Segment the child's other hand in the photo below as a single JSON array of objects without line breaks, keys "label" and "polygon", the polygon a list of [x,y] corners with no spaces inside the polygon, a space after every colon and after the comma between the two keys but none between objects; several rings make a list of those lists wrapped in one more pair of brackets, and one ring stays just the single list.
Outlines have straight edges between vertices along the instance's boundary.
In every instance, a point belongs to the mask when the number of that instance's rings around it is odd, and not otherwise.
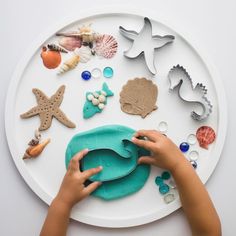
[{"label": "child's other hand", "polygon": [[67,171],[61,185],[59,192],[56,197],[56,199],[65,204],[69,207],[73,207],[76,203],[80,201],[92,193],[101,183],[99,182],[94,182],[89,185],[86,187],[84,186],[84,182],[93,175],[94,175],[101,171],[103,167],[99,166],[100,167],[90,169],[83,172],[80,171],[79,165],[79,161],[88,153],[87,149],[84,150],[76,154],[71,160]]},{"label": "child's other hand", "polygon": [[[169,138],[155,130],[141,130],[136,132],[136,133],[132,139],[133,143],[134,143],[139,146],[144,148],[152,153],[151,156],[144,156],[139,158],[139,164],[143,163],[144,164],[149,164],[157,166],[161,168],[166,169],[170,171],[174,170],[178,163],[184,161],[185,159],[183,155],[179,149]],[[143,137],[147,138],[145,140],[141,139],[138,139],[138,137]]]}]

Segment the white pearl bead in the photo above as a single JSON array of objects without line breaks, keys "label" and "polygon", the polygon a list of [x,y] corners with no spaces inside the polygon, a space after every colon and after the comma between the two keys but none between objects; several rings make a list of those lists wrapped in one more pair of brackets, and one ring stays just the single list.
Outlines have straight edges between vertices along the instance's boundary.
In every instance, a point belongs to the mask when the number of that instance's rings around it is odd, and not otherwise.
[{"label": "white pearl bead", "polygon": [[104,109],[105,105],[103,103],[99,103],[98,105],[99,109],[102,109],[100,110]]},{"label": "white pearl bead", "polygon": [[88,94],[87,97],[88,100],[91,101],[93,101],[91,100],[95,97],[91,94]]},{"label": "white pearl bead", "polygon": [[106,99],[106,97],[105,96],[101,94],[100,96],[99,94],[99,99],[98,97],[99,102],[104,103]]},{"label": "white pearl bead", "polygon": [[99,97],[99,94],[96,92],[94,92],[93,95],[96,99],[97,98]]},{"label": "white pearl bead", "polygon": [[92,103],[95,107],[96,106],[99,104],[99,100],[95,98],[92,99]]},{"label": "white pearl bead", "polygon": [[105,91],[101,90],[101,94],[105,96],[107,96],[107,93]]}]

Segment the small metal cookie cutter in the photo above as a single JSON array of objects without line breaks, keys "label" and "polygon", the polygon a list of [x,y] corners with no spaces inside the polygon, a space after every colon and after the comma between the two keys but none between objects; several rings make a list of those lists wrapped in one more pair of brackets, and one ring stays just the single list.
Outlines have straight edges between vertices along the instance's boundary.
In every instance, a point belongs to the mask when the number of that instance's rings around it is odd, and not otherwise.
[{"label": "small metal cookie cutter", "polygon": [[[196,87],[195,85],[194,87],[193,82],[190,76],[184,67],[183,67],[179,65],[175,66],[169,71],[168,76],[170,83],[170,90],[178,89],[178,95],[183,101],[194,104],[199,104],[202,108],[203,110],[202,114],[198,114],[197,112],[193,111],[191,113],[191,117],[195,120],[200,121],[205,119],[212,113],[212,109],[213,107],[210,101],[208,100],[207,95],[207,90],[205,86],[201,83],[197,83]],[[193,90],[190,93],[189,90]]]},{"label": "small metal cookie cutter", "polygon": [[132,46],[126,51],[124,51],[124,56],[131,59],[137,58],[139,55],[143,54],[145,59],[146,64],[150,72],[154,75],[156,74],[156,69],[154,63],[155,49],[158,49],[174,41],[175,37],[171,35],[159,36],[161,35],[152,35],[152,24],[149,18],[145,17],[144,20],[144,25],[140,32],[138,34],[136,31],[132,30],[128,30],[124,29],[121,25],[119,28],[122,35],[133,42]]}]

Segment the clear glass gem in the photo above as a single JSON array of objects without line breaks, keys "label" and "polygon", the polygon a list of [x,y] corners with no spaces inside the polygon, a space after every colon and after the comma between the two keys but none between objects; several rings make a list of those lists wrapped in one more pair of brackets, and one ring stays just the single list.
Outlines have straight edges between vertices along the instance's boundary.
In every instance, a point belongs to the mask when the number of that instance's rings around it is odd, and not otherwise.
[{"label": "clear glass gem", "polygon": [[191,145],[192,145],[196,144],[197,140],[196,135],[194,134],[189,134],[187,138],[187,142]]},{"label": "clear glass gem", "polygon": [[196,151],[191,151],[188,156],[191,161],[197,161],[197,160],[199,157],[199,153]]},{"label": "clear glass gem", "polygon": [[158,126],[158,130],[162,133],[166,133],[168,129],[168,125],[167,122],[163,121],[161,121]]}]

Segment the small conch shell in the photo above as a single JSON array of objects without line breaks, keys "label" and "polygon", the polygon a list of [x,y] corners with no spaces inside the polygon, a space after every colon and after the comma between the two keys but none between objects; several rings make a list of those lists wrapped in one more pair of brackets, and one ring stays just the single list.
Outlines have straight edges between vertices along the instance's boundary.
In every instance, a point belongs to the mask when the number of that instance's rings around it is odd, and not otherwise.
[{"label": "small conch shell", "polygon": [[64,62],[62,66],[61,66],[59,71],[58,74],[63,74],[68,71],[74,69],[78,64],[80,60],[80,57],[77,55],[73,55],[71,58]]},{"label": "small conch shell", "polygon": [[89,47],[83,46],[80,48],[76,48],[74,52],[75,55],[79,56],[81,64],[82,63],[86,63],[91,59],[92,55],[91,49]]},{"label": "small conch shell", "polygon": [[35,145],[39,144],[39,139],[33,139],[27,144],[30,146],[37,146]]},{"label": "small conch shell", "polygon": [[23,159],[26,159],[35,158],[41,154],[44,149],[50,141],[50,139],[47,139],[45,140],[41,143],[38,144],[34,146],[30,146],[25,152],[24,157],[23,155]]},{"label": "small conch shell", "polygon": [[52,51],[56,51],[64,53],[68,53],[66,50],[59,46],[55,44],[48,44],[47,47]]}]

